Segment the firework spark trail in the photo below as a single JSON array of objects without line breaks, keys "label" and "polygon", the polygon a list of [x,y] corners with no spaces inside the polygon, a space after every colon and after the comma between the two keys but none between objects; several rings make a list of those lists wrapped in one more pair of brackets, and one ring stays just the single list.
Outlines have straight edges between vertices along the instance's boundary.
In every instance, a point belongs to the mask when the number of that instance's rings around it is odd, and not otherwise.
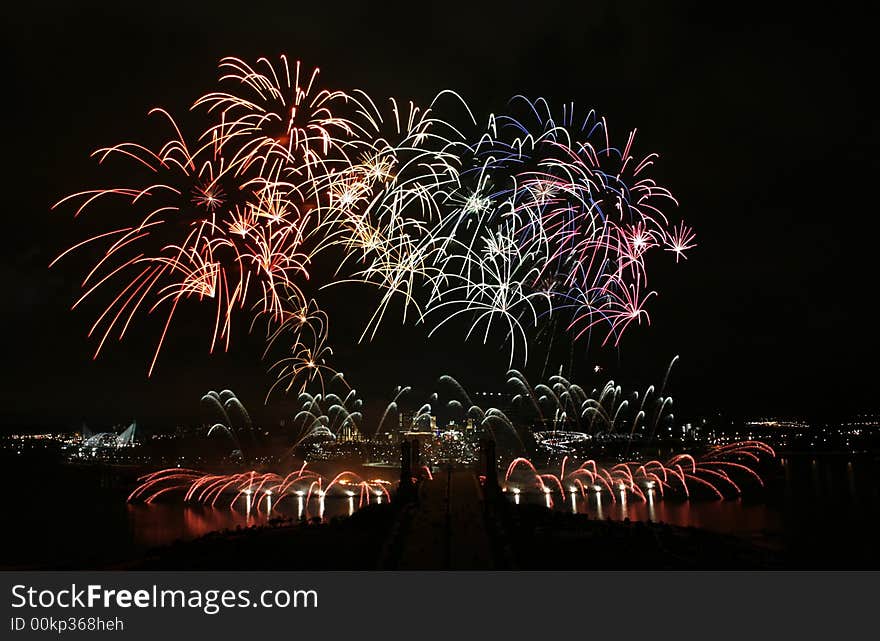
[{"label": "firework spark trail", "polygon": [[533,323],[537,324],[539,304],[550,299],[543,293],[533,290],[526,285],[537,276],[539,268],[534,262],[531,253],[523,254],[512,238],[500,230],[497,235],[487,239],[482,255],[470,252],[463,257],[463,273],[454,275],[445,274],[444,279],[460,283],[446,289],[432,300],[431,311],[442,315],[443,319],[437,323],[429,333],[431,335],[447,323],[463,314],[475,316],[465,337],[469,338],[481,325],[485,325],[482,338],[485,344],[496,319],[504,328],[505,341],[510,343],[510,365],[512,365],[520,343],[527,361],[529,339],[520,320],[524,314],[533,318]]},{"label": "firework spark trail", "polygon": [[[612,379],[588,394],[584,389],[560,375],[551,376],[546,382],[532,386],[524,375],[516,369],[507,372],[507,384],[512,394],[512,404],[521,412],[528,412],[532,423],[544,426],[534,434],[540,446],[552,451],[570,454],[572,445],[589,440],[601,434],[625,436],[631,441],[639,428],[652,439],[660,423],[673,419],[668,410],[672,403],[672,396],[656,396],[654,386],[649,386],[642,396],[637,392],[625,393]],[[677,355],[670,363],[660,389],[664,391],[672,364],[678,359]]]},{"label": "firework spark trail", "polygon": [[357,390],[349,388],[343,378],[337,374],[331,379],[330,385],[338,378],[342,381],[342,385],[347,392],[343,398],[332,392],[325,394],[323,384],[321,384],[321,393],[313,395],[303,391],[299,395],[300,409],[293,418],[291,423],[294,433],[294,441],[282,459],[293,455],[299,446],[310,441],[333,440],[340,438],[349,440],[355,437],[359,437],[363,416],[362,412],[363,402],[357,395]]},{"label": "firework spark trail", "polygon": [[230,90],[211,92],[199,98],[193,105],[194,109],[203,107],[221,121],[205,131],[204,137],[216,137],[222,147],[228,149],[231,162],[238,172],[247,172],[256,168],[261,176],[271,175],[281,166],[301,176],[320,179],[329,171],[328,163],[334,163],[333,153],[341,150],[343,139],[354,134],[351,122],[334,114],[333,107],[349,99],[345,91],[318,89],[317,83],[320,72],[318,68],[305,72],[300,61],[296,61],[292,70],[285,55],[281,55],[277,63],[261,57],[253,66],[239,58],[227,57],[220,62],[220,85],[232,86]]},{"label": "firework spark trail", "polygon": [[284,345],[284,355],[274,361],[270,368],[270,372],[275,372],[275,381],[267,393],[266,403],[276,388],[283,389],[284,393],[290,392],[298,384],[300,395],[312,382],[317,382],[323,395],[325,384],[325,373],[334,379],[339,374],[327,362],[334,352],[327,342],[329,331],[329,320],[326,314],[311,300],[297,311],[284,315],[282,321],[274,329],[270,326],[264,358],[279,344]]}]

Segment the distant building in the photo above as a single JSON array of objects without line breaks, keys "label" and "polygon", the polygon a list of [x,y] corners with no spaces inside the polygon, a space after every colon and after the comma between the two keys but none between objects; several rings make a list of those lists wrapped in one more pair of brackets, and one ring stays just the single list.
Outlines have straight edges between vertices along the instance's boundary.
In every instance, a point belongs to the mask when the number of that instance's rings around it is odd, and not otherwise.
[{"label": "distant building", "polygon": [[111,432],[91,433],[88,428],[84,428],[82,447],[87,448],[97,448],[104,449],[113,448],[130,447],[136,444],[137,428],[137,424],[134,420],[127,428],[120,433]]},{"label": "distant building", "polygon": [[402,411],[399,415],[399,425],[398,434],[401,435],[412,430],[413,426],[414,413],[407,411]]},{"label": "distant building", "polygon": [[338,431],[336,438],[338,441],[349,442],[359,442],[364,440],[361,433],[351,421],[347,421]]}]

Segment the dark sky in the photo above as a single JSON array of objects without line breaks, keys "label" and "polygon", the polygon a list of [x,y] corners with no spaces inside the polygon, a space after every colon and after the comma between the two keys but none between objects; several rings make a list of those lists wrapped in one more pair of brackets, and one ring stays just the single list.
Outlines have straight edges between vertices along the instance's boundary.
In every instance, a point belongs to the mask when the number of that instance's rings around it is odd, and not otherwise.
[{"label": "dark sky", "polygon": [[[142,3],[31,3],[4,11],[4,135],[5,167],[2,346],[4,361],[0,418],[7,426],[115,422],[134,417],[163,424],[193,418],[202,392],[229,386],[258,414],[269,381],[259,360],[260,338],[239,335],[230,354],[207,356],[207,334],[197,317],[177,328],[152,379],[145,376],[156,327],[147,323],[92,362],[93,343],[85,338],[93,314],[68,311],[77,294],[82,264],[47,270],[50,259],[83,234],[66,211],[49,213],[50,205],[68,193],[101,184],[102,175],[87,155],[98,146],[149,136],[146,111],[157,104],[181,114],[215,81],[217,60],[228,54],[248,58],[283,53],[320,67],[326,84],[424,101],[444,87],[459,90],[481,117],[518,93],[597,108],[620,138],[638,126],[640,149],[661,152],[656,175],[680,200],[679,214],[697,230],[699,246],[685,263],[653,273],[651,285],[661,293],[649,308],[653,323],[626,334],[618,351],[579,347],[575,378],[592,386],[589,365],[598,362],[626,387],[659,382],[671,357],[681,354],[670,387],[684,411],[829,415],[877,409],[876,248],[877,123],[868,98],[876,75],[872,22],[837,2],[814,14],[807,3],[771,9],[747,3],[545,2],[491,3],[340,2]],[[456,331],[426,341],[423,329],[389,323],[381,339],[366,347],[353,344],[367,297],[356,293],[329,300],[339,368],[369,396],[410,381],[425,385],[446,371],[479,388],[498,388],[506,366],[496,347],[463,342]]]}]

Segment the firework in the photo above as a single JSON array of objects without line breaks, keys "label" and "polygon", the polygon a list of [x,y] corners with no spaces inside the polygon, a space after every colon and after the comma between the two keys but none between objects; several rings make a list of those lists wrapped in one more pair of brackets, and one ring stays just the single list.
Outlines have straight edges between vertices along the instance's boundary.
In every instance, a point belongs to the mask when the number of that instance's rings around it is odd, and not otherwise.
[{"label": "firework", "polygon": [[194,108],[203,107],[220,121],[205,132],[204,137],[216,138],[238,172],[247,172],[256,169],[261,176],[275,175],[281,170],[320,181],[334,160],[333,153],[339,151],[343,138],[353,134],[351,124],[344,118],[334,116],[333,109],[336,104],[345,102],[349,97],[343,92],[318,88],[320,69],[309,71],[297,60],[291,69],[286,56],[281,55],[277,63],[261,57],[253,66],[238,58],[228,57],[221,60],[219,83],[229,90],[208,93],[195,101]]},{"label": "firework", "polygon": [[185,468],[176,468],[161,470],[140,477],[138,485],[127,498],[129,502],[151,503],[171,495],[182,496],[185,502],[214,507],[224,507],[269,513],[286,501],[293,500],[301,501],[308,505],[314,496],[321,501],[328,496],[359,496],[359,507],[367,505],[378,496],[383,496],[390,501],[389,482],[379,479],[366,480],[354,472],[345,471],[329,479],[313,471],[307,470],[305,462],[300,468],[286,475],[253,471],[225,474],[212,474]]},{"label": "firework", "polygon": [[79,202],[75,216],[109,201],[122,200],[131,223],[88,239],[65,251],[53,264],[71,251],[98,244],[105,246],[102,254],[82,282],[84,292],[73,308],[102,291],[108,292],[110,301],[88,332],[100,336],[95,358],[115,331],[121,340],[137,314],[168,310],[149,370],[151,374],[174,316],[184,303],[206,303],[214,307],[210,351],[220,343],[227,349],[233,332],[233,314],[252,305],[277,315],[281,312],[280,288],[298,290],[297,281],[308,277],[304,267],[308,260],[300,250],[307,218],[292,205],[282,183],[268,184],[261,179],[248,178],[231,170],[216,142],[191,151],[173,118],[163,110],[152,110],[169,122],[175,135],[155,151],[135,143],[124,143],[95,152],[102,163],[114,156],[135,164],[144,175],[142,186],[105,188],[76,193],[56,203]]},{"label": "firework", "polygon": [[607,492],[615,500],[615,494],[630,495],[647,502],[646,493],[656,490],[661,497],[668,493],[679,493],[688,498],[697,487],[720,500],[731,494],[741,495],[744,480],[763,487],[763,480],[752,466],[765,458],[773,458],[776,454],[769,445],[758,441],[744,441],[710,448],[704,455],[677,454],[664,463],[657,460],[642,462],[625,462],[606,467],[601,466],[594,460],[588,460],[575,467],[569,465],[569,456],[564,457],[558,473],[541,473],[529,459],[520,457],[510,462],[504,478],[507,488],[521,491],[531,488],[550,496],[556,493],[564,497],[567,488],[585,497],[590,492]]},{"label": "firework", "polygon": [[445,94],[438,96],[426,110],[411,102],[405,105],[391,97],[385,109],[380,109],[366,93],[356,90],[353,102],[357,107],[353,118],[362,137],[351,142],[345,152],[358,158],[346,171],[336,173],[329,187],[329,206],[321,217],[327,230],[320,248],[339,248],[343,252],[333,285],[349,282],[360,282],[377,287],[379,301],[360,338],[374,336],[392,300],[399,297],[403,302],[403,321],[414,312],[418,321],[425,315],[420,290],[434,278],[442,276],[442,270],[433,264],[443,241],[431,227],[444,216],[443,205],[447,193],[458,185],[459,150],[466,147],[460,132],[434,114],[435,105]]},{"label": "firework", "polygon": [[111,299],[89,331],[99,337],[96,357],[112,334],[123,337],[137,314],[162,310],[167,314],[148,372],[152,372],[174,317],[184,304],[209,303],[213,308],[210,349],[230,347],[236,314],[267,319],[269,348],[287,336],[288,349],[272,369],[278,377],[273,389],[296,391],[332,372],[325,319],[296,326],[298,310],[318,304],[303,293],[314,257],[327,251],[337,265],[333,274],[314,283],[314,291],[351,282],[374,287],[378,297],[359,340],[375,337],[393,301],[401,301],[403,322],[429,323],[432,333],[455,318],[465,321],[465,339],[499,340],[508,346],[510,363],[527,361],[534,334],[564,329],[573,341],[589,339],[596,331],[615,346],[631,325],[651,322],[646,306],[657,291],[648,287],[649,259],[660,249],[674,253],[676,263],[696,245],[694,231],[682,222],[671,228],[665,210],[678,202],[649,175],[657,154],[636,155],[636,130],[629,132],[622,147],[613,146],[607,121],[592,110],[582,117],[571,103],[555,111],[546,100],[515,97],[507,114],[491,114],[482,126],[459,94],[443,90],[426,108],[392,98],[377,103],[365,91],[321,88],[320,72],[281,56],[276,60],[223,58],[217,88],[196,99],[192,110],[210,121],[192,145],[164,110],[174,135],[156,150],[127,142],[95,152],[102,162],[115,156],[133,163],[132,185],[85,191],[61,200],[78,203],[75,216],[118,198],[126,205],[119,223],[63,252],[101,246],[105,249],[83,281],[84,294],[74,307],[103,290]]}]

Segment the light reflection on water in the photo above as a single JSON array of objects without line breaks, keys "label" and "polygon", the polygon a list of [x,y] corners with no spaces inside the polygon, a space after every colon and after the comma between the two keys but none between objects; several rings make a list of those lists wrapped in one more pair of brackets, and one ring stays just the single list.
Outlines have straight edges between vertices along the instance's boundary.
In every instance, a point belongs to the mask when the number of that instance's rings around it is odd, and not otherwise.
[{"label": "light reflection on water", "polygon": [[[230,509],[228,496],[217,502],[216,507],[187,503],[171,499],[150,504],[134,503],[125,505],[128,532],[132,545],[141,549],[167,545],[177,540],[190,540],[217,531],[266,525],[273,519],[291,519],[295,522],[317,519],[326,522],[334,518],[350,516],[364,504],[384,502],[378,489],[369,497],[361,496],[359,489],[348,489],[340,483],[329,495],[320,490],[310,494],[301,488],[284,496],[261,492],[252,494],[246,489]],[[390,483],[395,477],[396,471],[363,466],[346,469],[374,482]],[[315,464],[309,467],[327,479],[335,478],[344,469],[334,464]]]},{"label": "light reflection on water", "polygon": [[266,502],[260,511],[253,509],[250,496],[243,496],[237,510],[226,507],[212,507],[174,503],[127,504],[129,530],[136,545],[146,547],[166,545],[176,540],[194,539],[215,531],[265,525],[272,519],[292,519],[297,520],[317,518],[326,521],[338,516],[350,516],[359,507],[352,497],[313,497],[308,503],[308,510],[304,496],[296,496],[276,503],[270,513],[266,508],[271,504]]},{"label": "light reflection on water", "polygon": [[[765,530],[778,530],[783,526],[779,512],[761,503],[750,503],[737,499],[721,501],[705,500],[686,500],[670,497],[656,497],[653,490],[647,490],[646,501],[624,493],[615,493],[612,500],[611,494],[590,492],[583,496],[580,492],[570,493],[564,500],[555,493],[551,504],[553,509],[586,515],[596,519],[624,520],[661,522],[684,527],[692,526],[725,533],[746,535]],[[522,492],[515,501],[521,504],[550,504],[550,495]]]},{"label": "light reflection on water", "polygon": [[[678,495],[661,496],[656,489],[645,489],[645,501],[630,493],[595,491],[568,493],[563,497],[557,491],[552,494],[553,509],[587,515],[599,519],[663,522],[684,527],[696,527],[724,533],[750,537],[763,534],[784,534],[786,539],[809,547],[821,531],[821,537],[849,531],[850,542],[855,539],[849,527],[861,532],[867,526],[880,525],[880,485],[877,481],[880,463],[876,455],[790,455],[779,458],[776,470],[766,470],[766,487],[746,500],[738,498],[720,501],[697,498],[690,500]],[[535,489],[522,488],[511,499],[518,504],[548,505],[548,497]]]},{"label": "light reflection on water", "polygon": [[[117,478],[112,469],[54,466],[34,475],[27,467],[0,469],[0,480],[15,488],[28,473],[28,492],[9,492],[7,514],[21,516],[4,530],[5,545],[0,548],[0,567],[46,568],[94,566],[142,556],[145,549],[207,534],[212,531],[266,522],[265,514],[255,515],[248,521],[244,505],[235,511],[183,505],[178,500],[149,505],[128,505],[125,501],[135,479],[129,477]],[[628,496],[627,517],[709,529],[750,537],[767,531],[781,534],[775,540],[804,559],[827,558],[829,564],[858,563],[857,567],[880,567],[876,533],[880,528],[880,459],[877,454],[854,456],[814,455],[784,455],[777,469],[767,472],[767,488],[748,500],[694,500],[646,494],[646,503]],[[623,508],[616,494],[589,492],[587,501],[578,493],[573,508],[596,519],[624,519]],[[305,497],[292,496],[279,501],[272,497],[272,515],[297,518],[317,516],[320,506],[314,495],[306,507]],[[324,519],[356,512],[358,501],[339,495],[327,497],[324,507]],[[538,493],[510,493],[510,501],[545,505],[546,497]],[[561,496],[558,491],[552,496],[555,507],[570,513],[573,507],[570,495]],[[54,499],[35,503],[32,496],[50,496]],[[368,479],[379,473],[371,469],[363,473]],[[329,477],[337,471],[329,468],[321,472]],[[391,481],[394,471],[382,474]]]},{"label": "light reflection on water", "polygon": [[[509,498],[518,504],[538,504],[599,519],[663,522],[684,527],[690,526],[744,536],[790,529],[785,522],[785,512],[822,520],[832,504],[836,510],[845,506],[858,512],[877,503],[877,488],[872,461],[854,461],[843,458],[798,456],[779,460],[778,484],[767,488],[763,496],[767,499],[777,496],[775,501],[731,499],[720,501],[701,499],[690,500],[671,495],[661,496],[656,489],[645,489],[646,501],[625,492],[566,492],[566,496],[524,490],[520,493],[510,492]],[[357,497],[343,496],[313,497],[308,501],[301,495],[286,497],[279,502],[277,497],[268,497],[258,511],[245,505],[252,497],[243,497],[235,510],[168,503],[147,505],[137,504],[127,506],[128,529],[133,543],[141,548],[169,544],[177,539],[192,539],[217,530],[266,524],[270,518],[310,519],[317,517],[325,521],[338,516],[348,516],[358,509]],[[268,503],[272,505],[271,516],[265,514]],[[373,501],[382,502],[382,497],[373,497]]]}]

